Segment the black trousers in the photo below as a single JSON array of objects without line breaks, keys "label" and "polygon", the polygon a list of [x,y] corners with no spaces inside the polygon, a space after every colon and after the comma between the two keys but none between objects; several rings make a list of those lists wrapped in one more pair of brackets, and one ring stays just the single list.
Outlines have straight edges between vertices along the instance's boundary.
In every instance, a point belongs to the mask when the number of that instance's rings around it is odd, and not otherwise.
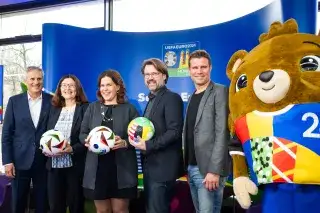
[{"label": "black trousers", "polygon": [[82,184],[82,174],[73,167],[69,168],[55,168],[51,169],[48,173],[48,193],[49,197],[50,213],[66,213],[66,208],[69,207],[69,213],[84,213],[84,200]]},{"label": "black trousers", "polygon": [[37,165],[33,164],[29,170],[16,170],[16,175],[12,182],[12,207],[13,213],[25,213],[26,206],[29,199],[30,185],[32,179],[33,190],[35,201],[35,213],[46,213],[48,205],[47,194],[47,171],[44,164],[42,165]]},{"label": "black trousers", "polygon": [[149,213],[170,213],[170,206],[174,193],[175,180],[163,182],[157,182],[149,178],[148,174],[147,169],[144,169],[144,189],[146,201],[146,212]]}]

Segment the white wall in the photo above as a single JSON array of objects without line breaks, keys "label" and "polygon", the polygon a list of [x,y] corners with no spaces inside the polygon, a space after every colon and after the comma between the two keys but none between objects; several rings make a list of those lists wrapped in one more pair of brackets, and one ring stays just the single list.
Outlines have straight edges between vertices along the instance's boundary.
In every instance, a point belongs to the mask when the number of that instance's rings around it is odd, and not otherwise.
[{"label": "white wall", "polygon": [[145,32],[156,31],[163,31],[180,30],[207,26],[228,21],[245,15],[255,11],[273,2],[275,0],[120,0],[114,2],[114,17],[113,30],[118,31]]}]

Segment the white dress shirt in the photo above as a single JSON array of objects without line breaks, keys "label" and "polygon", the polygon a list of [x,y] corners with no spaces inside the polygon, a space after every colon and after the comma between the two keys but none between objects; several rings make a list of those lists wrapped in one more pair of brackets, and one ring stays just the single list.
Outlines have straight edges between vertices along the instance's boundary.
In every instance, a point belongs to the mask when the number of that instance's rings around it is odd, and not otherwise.
[{"label": "white dress shirt", "polygon": [[35,99],[31,99],[33,98],[31,97],[28,92],[28,102],[31,116],[34,126],[37,127],[39,120],[41,110],[42,102],[42,92],[40,96]]}]

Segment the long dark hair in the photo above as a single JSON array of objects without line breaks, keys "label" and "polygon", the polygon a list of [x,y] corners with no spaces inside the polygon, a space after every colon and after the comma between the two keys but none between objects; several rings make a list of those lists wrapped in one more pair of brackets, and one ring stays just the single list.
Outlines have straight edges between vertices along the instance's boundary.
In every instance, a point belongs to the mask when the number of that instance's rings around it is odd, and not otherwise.
[{"label": "long dark hair", "polygon": [[87,98],[80,81],[75,75],[69,74],[64,76],[60,79],[58,84],[54,95],[52,99],[52,105],[56,107],[64,107],[65,105],[65,100],[62,95],[61,92],[61,85],[64,79],[70,78],[74,80],[76,88],[76,95],[75,100],[76,98],[76,103],[79,104],[88,103],[88,102]]}]

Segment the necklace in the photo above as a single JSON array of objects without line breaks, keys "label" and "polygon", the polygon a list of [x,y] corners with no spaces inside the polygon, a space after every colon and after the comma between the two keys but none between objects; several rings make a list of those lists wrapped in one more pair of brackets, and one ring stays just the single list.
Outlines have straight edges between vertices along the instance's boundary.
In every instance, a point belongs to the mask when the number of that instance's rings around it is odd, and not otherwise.
[{"label": "necklace", "polygon": [[69,107],[71,106],[67,107],[66,106],[62,108],[65,109],[63,110],[70,112],[75,110],[76,105],[72,105],[74,106]]}]

